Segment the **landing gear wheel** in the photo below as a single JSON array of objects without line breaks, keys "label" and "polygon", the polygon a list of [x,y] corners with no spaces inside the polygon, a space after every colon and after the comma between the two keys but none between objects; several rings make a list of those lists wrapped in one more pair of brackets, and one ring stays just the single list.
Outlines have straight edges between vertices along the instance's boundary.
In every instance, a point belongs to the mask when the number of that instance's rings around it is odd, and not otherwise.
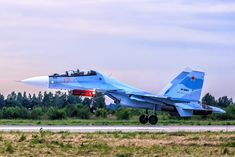
[{"label": "landing gear wheel", "polygon": [[158,121],[158,117],[154,115],[151,115],[148,120],[151,125],[156,125]]},{"label": "landing gear wheel", "polygon": [[90,110],[90,112],[94,114],[95,113],[97,109],[95,107],[91,107]]},{"label": "landing gear wheel", "polygon": [[148,122],[148,116],[144,115],[141,115],[139,118],[140,123],[145,124]]}]

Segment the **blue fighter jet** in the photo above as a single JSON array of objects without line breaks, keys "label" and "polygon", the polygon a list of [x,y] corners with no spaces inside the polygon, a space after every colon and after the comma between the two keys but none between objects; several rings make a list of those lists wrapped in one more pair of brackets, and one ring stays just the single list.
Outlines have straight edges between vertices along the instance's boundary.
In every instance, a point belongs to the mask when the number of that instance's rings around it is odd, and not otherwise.
[{"label": "blue fighter jet", "polygon": [[[214,113],[225,113],[225,111],[219,108],[202,104],[200,101],[201,94],[203,86],[205,73],[204,72],[189,70],[185,70],[179,74],[176,78],[172,80],[169,84],[161,93],[157,95],[125,84],[115,80],[98,72],[92,70],[87,72],[83,71],[75,70],[77,71],[66,71],[65,74],[54,74],[49,76],[45,76],[35,77],[23,80],[21,82],[32,85],[43,86],[52,89],[58,89],[69,90],[74,95],[87,97],[91,97],[94,99],[90,105],[91,112],[95,112],[97,110],[93,104],[97,92],[101,93],[106,96],[107,96],[113,100],[115,105],[120,106],[134,108],[145,109],[146,113],[140,116],[139,119],[140,123],[145,124],[149,122],[150,124],[154,125],[158,123],[157,111],[164,111],[168,112],[172,115],[182,117],[190,117],[194,115],[208,115]],[[152,110],[152,114],[149,114],[148,110]]]}]

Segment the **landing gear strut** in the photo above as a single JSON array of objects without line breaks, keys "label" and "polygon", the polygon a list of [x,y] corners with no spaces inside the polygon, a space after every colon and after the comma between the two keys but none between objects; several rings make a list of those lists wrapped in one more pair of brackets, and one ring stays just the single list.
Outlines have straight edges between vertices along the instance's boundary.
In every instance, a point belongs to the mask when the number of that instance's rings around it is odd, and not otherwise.
[{"label": "landing gear strut", "polygon": [[93,105],[95,101],[95,99],[93,98],[89,106],[90,110],[90,111],[92,114],[96,113],[97,109],[97,108],[93,106]]}]

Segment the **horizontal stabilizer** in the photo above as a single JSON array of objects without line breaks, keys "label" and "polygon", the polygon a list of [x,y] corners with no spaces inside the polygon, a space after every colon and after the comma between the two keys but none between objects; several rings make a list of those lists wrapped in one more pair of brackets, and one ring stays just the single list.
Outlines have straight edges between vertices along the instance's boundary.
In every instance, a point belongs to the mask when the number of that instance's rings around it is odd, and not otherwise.
[{"label": "horizontal stabilizer", "polygon": [[178,115],[181,117],[190,117],[194,115],[206,115],[214,113],[225,113],[225,111],[219,108],[211,106],[204,105],[197,103],[183,104],[185,103],[176,103],[175,106],[178,112]]}]

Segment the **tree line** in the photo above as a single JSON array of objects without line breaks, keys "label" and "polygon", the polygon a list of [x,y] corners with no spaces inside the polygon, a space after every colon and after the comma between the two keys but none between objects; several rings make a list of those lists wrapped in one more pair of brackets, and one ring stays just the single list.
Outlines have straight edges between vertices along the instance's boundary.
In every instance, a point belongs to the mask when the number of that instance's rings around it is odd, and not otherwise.
[{"label": "tree line", "polygon": [[[53,94],[52,92],[41,92],[32,95],[25,92],[21,93],[11,92],[6,98],[0,93],[0,118],[3,119],[49,119],[53,120],[58,119],[73,118],[88,119],[94,117],[100,117],[105,118],[109,115],[114,116],[118,119],[128,119],[132,116],[139,115],[144,111],[142,110],[121,108],[121,109],[117,111],[110,111],[105,109],[105,98],[101,94],[97,94],[95,103],[94,105],[99,108],[94,116],[89,112],[89,104],[91,103],[91,99],[74,96],[69,93],[65,93],[58,91]],[[228,98],[226,95],[217,99],[213,96],[208,93],[202,98],[202,103],[207,105],[216,106],[224,109],[228,113],[220,115],[215,115],[207,116],[207,118],[216,119],[221,119],[225,120],[230,119],[235,119],[235,106],[232,98]],[[203,115],[201,118],[205,118]]]},{"label": "tree line", "polygon": [[220,97],[217,99],[209,93],[207,93],[202,99],[202,103],[207,105],[219,107],[225,110],[226,112],[226,114],[217,114],[209,116],[209,118],[213,119],[217,120],[215,119],[224,120],[235,120],[235,105],[232,98],[230,98],[227,96]]}]

